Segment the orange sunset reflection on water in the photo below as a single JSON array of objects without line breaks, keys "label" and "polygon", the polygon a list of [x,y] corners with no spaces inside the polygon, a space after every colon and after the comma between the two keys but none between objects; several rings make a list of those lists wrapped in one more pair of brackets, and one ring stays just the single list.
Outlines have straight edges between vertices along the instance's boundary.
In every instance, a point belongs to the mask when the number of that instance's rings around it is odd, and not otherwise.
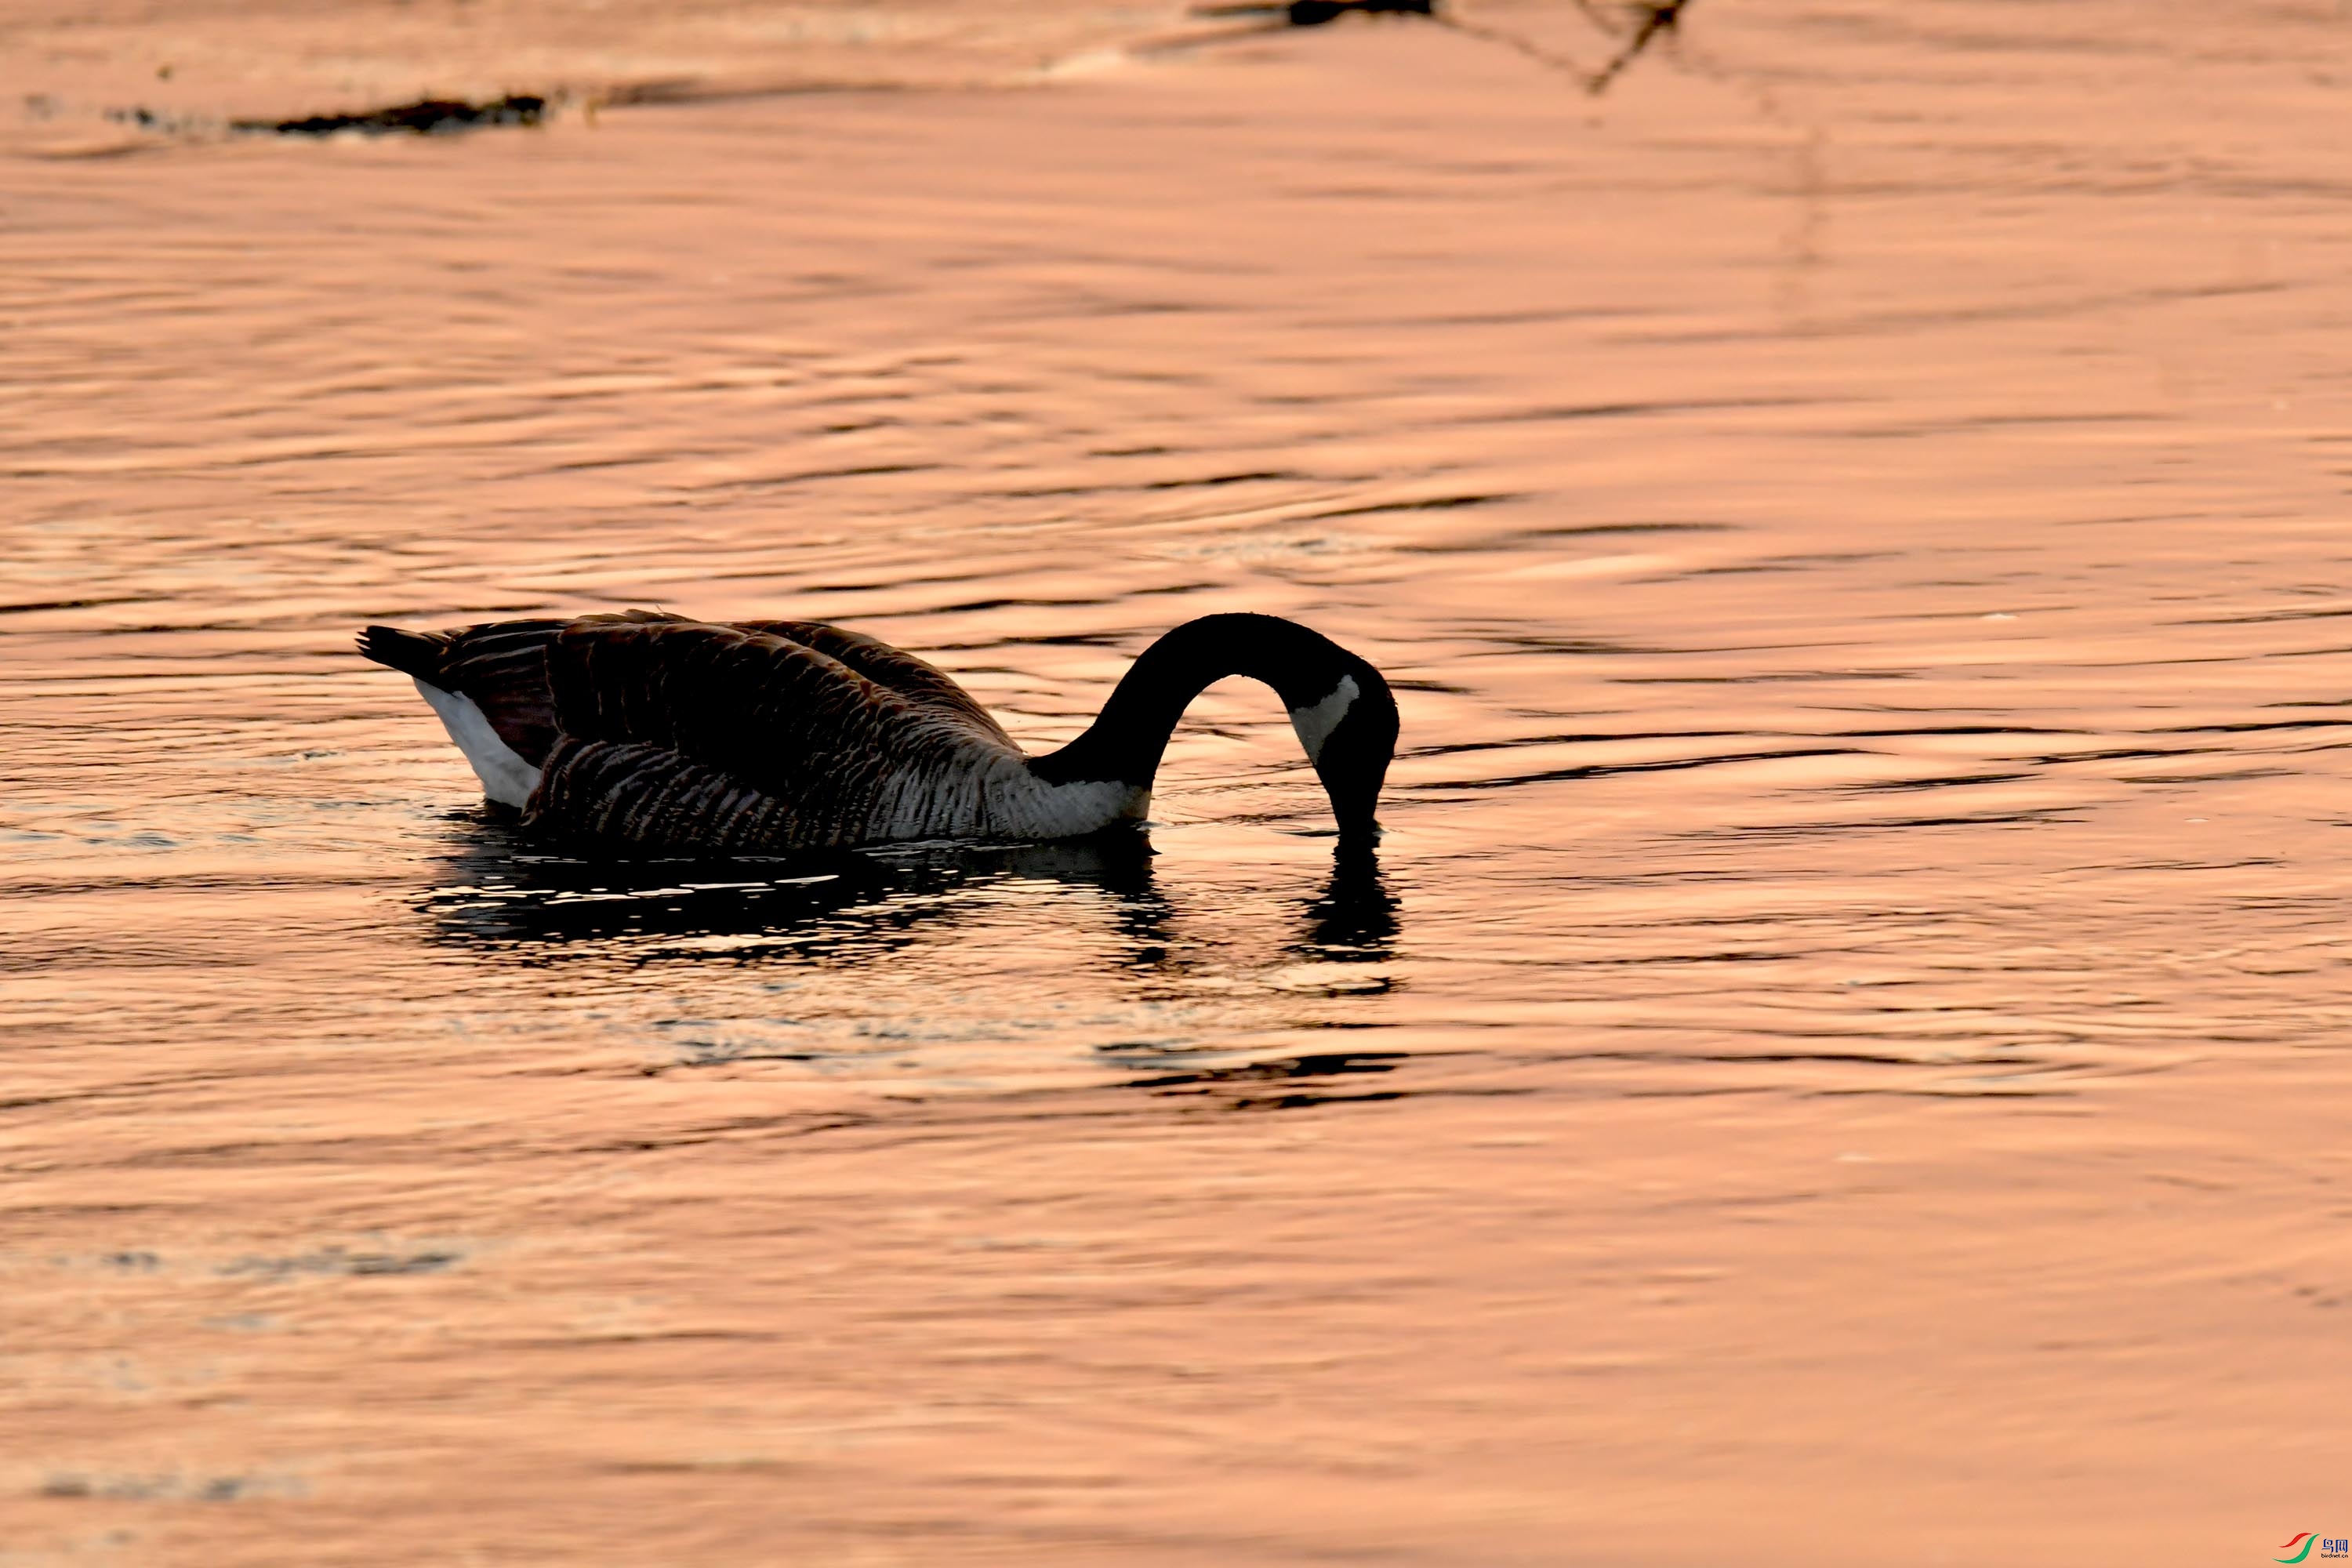
[{"label": "orange sunset reflection on water", "polygon": [[[2339,1536],[2348,1112],[2345,745],[2352,727],[2342,18],[2328,5],[1696,5],[1597,96],[1546,59],[1599,66],[1627,35],[1532,1],[1200,40],[1181,8],[418,5],[0,16],[0,1563],[2021,1563],[2266,1562],[2296,1529]],[[496,822],[413,688],[350,651],[354,630],[630,606],[840,621],[948,668],[1034,751],[1077,734],[1140,647],[1192,616],[1249,609],[1302,619],[1386,670],[1403,712],[1377,856],[1344,856],[1281,705],[1255,685],[1213,687],[1177,734],[1141,843],[915,847],[803,860],[607,863]],[[543,125],[376,139],[232,134],[232,121],[359,110],[419,95],[548,94]]]}]

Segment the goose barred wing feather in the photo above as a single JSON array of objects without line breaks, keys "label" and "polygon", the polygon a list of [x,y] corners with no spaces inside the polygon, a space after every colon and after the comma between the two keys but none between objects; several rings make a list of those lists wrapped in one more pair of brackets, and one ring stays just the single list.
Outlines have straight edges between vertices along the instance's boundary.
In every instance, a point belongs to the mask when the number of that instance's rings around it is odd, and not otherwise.
[{"label": "goose barred wing feather", "polygon": [[768,632],[826,655],[877,684],[895,691],[915,702],[951,713],[976,728],[982,734],[1011,745],[1010,738],[995,720],[949,676],[926,661],[877,639],[823,623],[791,621],[737,622],[746,630]]},{"label": "goose barred wing feather", "polygon": [[[632,626],[667,630],[706,625],[656,611],[630,610],[562,619],[524,620],[483,624],[446,633],[404,634],[429,659],[434,668],[410,671],[447,690],[463,692],[475,700],[504,741],[535,766],[543,762],[558,733],[547,656],[549,646],[562,634],[586,628]],[[961,721],[984,738],[1012,745],[1003,728],[949,676],[925,661],[870,637],[820,623],[780,620],[730,623],[737,630],[770,634],[824,655],[877,686]]]},{"label": "goose barred wing feather", "polygon": [[[940,782],[972,776],[996,757],[1016,754],[992,722],[975,722],[969,698],[952,704],[892,689],[838,657],[774,630],[652,618],[585,618],[564,626],[542,644],[546,686],[556,735],[525,820],[646,844],[724,851],[813,847],[889,837],[971,831],[979,794],[940,789]],[[946,685],[946,678],[901,655],[898,659]],[[870,648],[844,645],[872,665]]]}]

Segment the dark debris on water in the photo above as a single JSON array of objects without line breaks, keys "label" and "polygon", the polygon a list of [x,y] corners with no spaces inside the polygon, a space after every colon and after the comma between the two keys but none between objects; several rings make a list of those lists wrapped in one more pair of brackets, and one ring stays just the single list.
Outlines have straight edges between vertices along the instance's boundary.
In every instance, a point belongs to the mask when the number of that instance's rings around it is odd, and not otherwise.
[{"label": "dark debris on water", "polygon": [[1513,33],[1464,19],[1439,0],[1209,0],[1192,8],[1192,16],[1239,25],[1231,33],[1180,41],[1194,43],[1217,41],[1218,37],[1268,30],[1326,26],[1346,16],[1420,17],[1469,36],[1504,47],[1578,81],[1589,94],[1599,96],[1660,37],[1674,35],[1692,0],[1624,0],[1615,16],[1598,0],[1573,0],[1589,20],[1622,39],[1612,57],[1597,68],[1589,68]]},{"label": "dark debris on water", "polygon": [[1437,0],[1290,0],[1285,5],[1276,0],[1241,0],[1237,3],[1203,5],[1194,7],[1193,15],[1213,17],[1244,16],[1271,20],[1279,17],[1281,26],[1311,26],[1326,25],[1347,14],[1433,16]]},{"label": "dark debris on water", "polygon": [[442,134],[489,126],[530,126],[542,122],[550,108],[549,100],[541,95],[515,94],[479,103],[453,100],[425,100],[360,113],[319,115],[279,121],[235,121],[230,128],[242,132],[299,136],[328,136],[349,132],[366,135]]},{"label": "dark debris on water", "polygon": [[[445,99],[429,99],[353,113],[318,114],[283,120],[248,119],[229,121],[228,131],[239,134],[325,138],[347,132],[369,137],[398,134],[441,135],[495,126],[535,126],[543,122],[552,108],[552,100],[539,94],[511,94],[479,102]],[[107,110],[109,121],[169,135],[201,130],[203,123],[137,106]]]},{"label": "dark debris on water", "polygon": [[[1347,16],[1421,18],[1517,51],[1576,79],[1591,94],[1599,95],[1658,37],[1674,34],[1691,0],[1625,0],[1622,19],[1605,25],[1621,35],[1620,47],[1599,69],[1590,69],[1509,33],[1463,20],[1439,0],[1211,0],[1192,7],[1192,16],[1240,25],[1220,32],[1174,41],[1195,45],[1262,30],[1322,26]],[[316,114],[281,120],[247,119],[229,121],[227,130],[236,134],[323,138],[347,133],[367,136],[451,134],[486,127],[537,126],[545,121],[557,101],[543,94],[514,93],[481,101],[432,98],[357,112]],[[107,110],[108,120],[167,135],[200,130],[197,122],[140,106]],[[615,94],[605,101],[653,100],[666,94],[648,89]],[[1579,9],[1598,23],[1603,14],[1596,0],[1575,0]],[[36,95],[26,97],[27,110],[45,114],[51,106]]]}]

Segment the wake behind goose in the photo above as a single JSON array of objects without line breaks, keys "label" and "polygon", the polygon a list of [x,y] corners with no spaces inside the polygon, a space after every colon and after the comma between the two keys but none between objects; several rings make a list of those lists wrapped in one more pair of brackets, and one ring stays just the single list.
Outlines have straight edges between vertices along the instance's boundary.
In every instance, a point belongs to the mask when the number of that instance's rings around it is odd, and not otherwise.
[{"label": "wake behind goose", "polygon": [[1186,707],[1211,682],[1236,674],[1274,687],[1328,795],[1343,839],[1368,837],[1399,727],[1390,686],[1370,664],[1295,621],[1248,614],[1210,616],[1177,626],[1139,655],[1089,729],[1059,751],[1032,758],[950,677],[919,658],[869,637],[815,622],[768,621],[721,624],[635,610],[571,618],[499,622],[430,633],[371,625],[357,640],[364,657],[411,676],[477,773],[488,799],[520,810],[525,826],[644,848],[714,854],[776,852],[915,839],[1076,837],[1145,816],[1165,745]]}]

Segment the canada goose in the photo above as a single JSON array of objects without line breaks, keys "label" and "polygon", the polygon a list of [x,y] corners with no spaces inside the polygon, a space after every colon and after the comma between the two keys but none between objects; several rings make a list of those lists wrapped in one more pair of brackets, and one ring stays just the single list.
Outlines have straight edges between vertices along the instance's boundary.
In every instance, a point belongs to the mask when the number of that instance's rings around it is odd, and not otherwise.
[{"label": "canada goose", "polygon": [[1243,613],[1199,617],[1167,633],[1138,658],[1085,733],[1052,754],[1031,758],[944,672],[884,642],[827,625],[786,621],[717,624],[635,609],[562,620],[508,621],[425,634],[372,625],[357,639],[366,658],[411,675],[494,801],[521,810],[524,825],[664,850],[716,853],[772,852],[909,839],[1071,837],[1144,816],[1163,751],[1186,706],[1210,683],[1233,674],[1273,685],[1328,793],[1344,841],[1368,838],[1399,727],[1389,685],[1372,666],[1308,628],[1277,617]]}]

